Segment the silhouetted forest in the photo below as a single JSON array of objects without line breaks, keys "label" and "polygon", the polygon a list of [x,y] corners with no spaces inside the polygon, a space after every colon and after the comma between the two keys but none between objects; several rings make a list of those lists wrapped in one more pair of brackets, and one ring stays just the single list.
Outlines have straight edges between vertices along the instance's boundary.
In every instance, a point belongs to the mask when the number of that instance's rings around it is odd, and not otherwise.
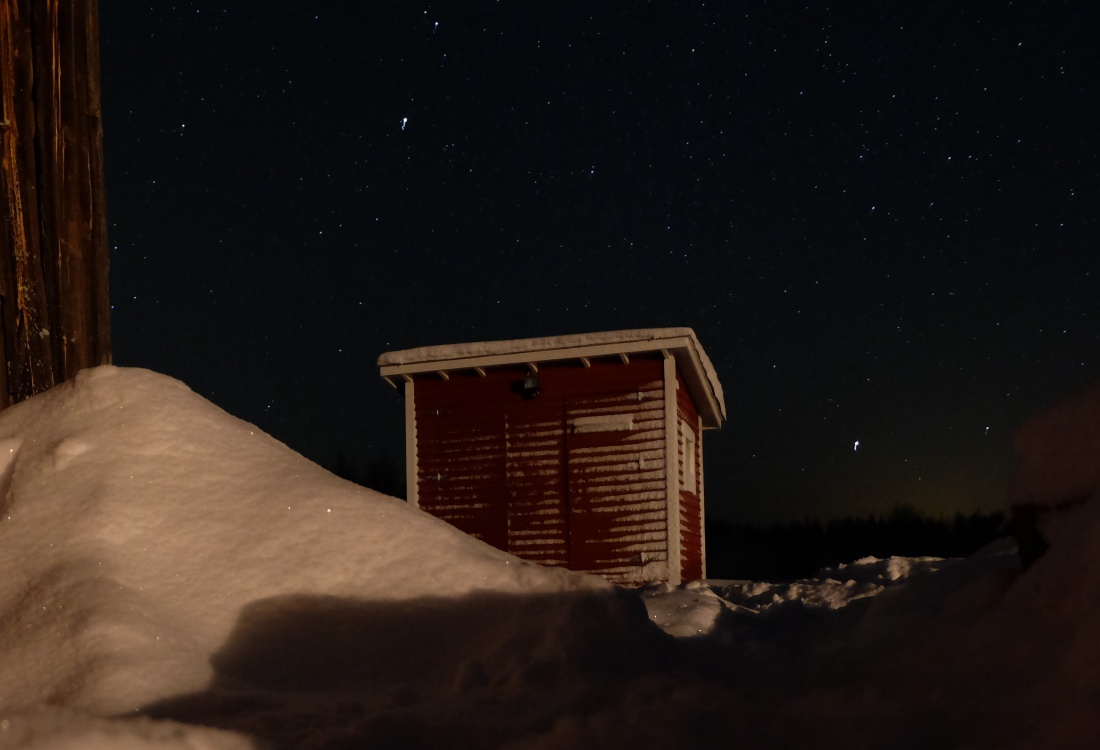
[{"label": "silhouetted forest", "polygon": [[881,558],[903,556],[966,557],[997,538],[1003,519],[1002,513],[958,515],[951,519],[938,519],[924,515],[908,506],[898,506],[884,516],[839,519],[827,522],[808,520],[766,526],[736,523],[710,518],[706,520],[707,578],[758,580],[792,580],[811,576],[820,569],[870,556]]},{"label": "silhouetted forest", "polygon": [[357,460],[341,450],[333,464],[327,468],[337,476],[365,487],[402,499],[406,496],[405,478],[403,465],[392,459],[388,452],[381,450],[372,457],[364,461]]}]

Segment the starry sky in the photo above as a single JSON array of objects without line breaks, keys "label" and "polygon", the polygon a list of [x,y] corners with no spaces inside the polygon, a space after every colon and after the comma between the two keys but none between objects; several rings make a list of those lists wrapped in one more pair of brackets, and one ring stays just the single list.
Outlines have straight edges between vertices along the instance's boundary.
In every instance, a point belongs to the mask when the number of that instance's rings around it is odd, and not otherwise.
[{"label": "starry sky", "polygon": [[694,327],[724,386],[730,421],[705,437],[708,513],[733,521],[770,521],[884,512],[901,503],[935,515],[1000,507],[1011,468],[1010,430],[1042,407],[1100,378],[1100,96],[1090,2],[795,3],[458,1],[144,3],[100,2],[101,70],[115,362],[165,372],[321,464],[403,459],[402,403],[374,365],[383,351],[433,344],[662,326]]}]

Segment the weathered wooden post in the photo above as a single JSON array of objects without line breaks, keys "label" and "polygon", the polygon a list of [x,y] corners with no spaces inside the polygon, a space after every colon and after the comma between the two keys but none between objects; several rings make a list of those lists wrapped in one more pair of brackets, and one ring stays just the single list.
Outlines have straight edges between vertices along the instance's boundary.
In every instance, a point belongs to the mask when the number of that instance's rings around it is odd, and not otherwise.
[{"label": "weathered wooden post", "polygon": [[73,376],[80,369],[110,362],[110,319],[100,103],[97,0],[0,0],[0,185],[3,226],[0,230],[0,348],[6,365],[0,373],[0,407],[22,400]]}]

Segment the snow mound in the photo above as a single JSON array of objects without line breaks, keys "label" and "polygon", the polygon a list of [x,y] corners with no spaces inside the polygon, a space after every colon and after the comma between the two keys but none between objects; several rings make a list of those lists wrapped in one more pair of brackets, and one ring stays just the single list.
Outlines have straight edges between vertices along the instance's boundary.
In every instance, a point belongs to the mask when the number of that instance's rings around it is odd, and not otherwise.
[{"label": "snow mound", "polygon": [[680,638],[707,635],[726,636],[740,617],[767,614],[772,617],[790,618],[792,610],[840,610],[856,601],[876,596],[890,586],[905,583],[911,576],[923,576],[958,562],[932,557],[913,558],[893,557],[884,560],[868,557],[855,562],[821,570],[816,577],[792,582],[776,582],[721,580],[692,581],[678,586],[665,583],[648,586],[641,593],[651,620],[670,635]]},{"label": "snow mound", "polygon": [[301,595],[353,602],[385,602],[397,620],[399,603],[455,599],[483,592],[551,595],[578,592],[610,593],[611,587],[598,578],[530,565],[496,550],[403,503],[338,479],[247,423],[231,417],[177,381],[151,372],[106,366],[82,372],[74,380],[0,414],[0,696],[0,711],[9,713],[49,704],[110,716],[205,688],[215,675],[211,657],[229,641],[244,613],[266,602],[288,602]]},{"label": "snow mound", "polygon": [[[1011,496],[1034,504],[1045,547],[1026,568],[1008,538],[967,559],[865,558],[795,582],[706,581],[648,587],[640,598],[592,577],[521,563],[397,501],[345,483],[162,375],[107,367],[86,372],[67,384],[0,414],[0,750],[232,750],[249,747],[310,748],[659,748],[739,746],[754,748],[1083,748],[1096,746],[1100,664],[1100,498],[1091,493],[1095,451],[1088,445],[1030,453]],[[1063,437],[1088,442],[1087,423]]]},{"label": "snow mound", "polygon": [[1100,491],[1100,383],[1037,414],[1013,433],[1013,444],[1016,464],[1008,502],[1010,507],[1023,505],[1056,506],[1081,502]]},{"label": "snow mound", "polygon": [[651,620],[670,635],[680,638],[708,635],[714,631],[726,604],[705,581],[695,581],[677,586],[669,583],[654,584],[642,589],[641,593]]},{"label": "snow mound", "polygon": [[141,717],[125,721],[105,720],[55,709],[39,711],[0,720],[0,748],[18,748],[22,750],[253,750],[256,746],[252,740],[239,734],[166,721],[156,721]]}]

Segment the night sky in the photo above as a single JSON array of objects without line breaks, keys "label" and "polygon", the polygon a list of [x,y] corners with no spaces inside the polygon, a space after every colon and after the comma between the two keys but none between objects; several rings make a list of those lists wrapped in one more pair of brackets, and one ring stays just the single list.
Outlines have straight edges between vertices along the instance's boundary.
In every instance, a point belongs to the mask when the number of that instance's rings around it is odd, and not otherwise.
[{"label": "night sky", "polygon": [[100,2],[102,84],[115,362],[171,374],[236,416],[254,423],[319,464],[403,459],[402,403],[374,365],[383,351],[433,344],[664,326],[694,327],[724,386],[730,422],[705,437],[708,512],[727,519],[761,521],[885,512],[901,502],[933,514],[999,507],[1010,471],[1010,431],[1034,411],[1100,378],[1100,110],[1093,2],[752,3],[463,1],[144,3]]}]

